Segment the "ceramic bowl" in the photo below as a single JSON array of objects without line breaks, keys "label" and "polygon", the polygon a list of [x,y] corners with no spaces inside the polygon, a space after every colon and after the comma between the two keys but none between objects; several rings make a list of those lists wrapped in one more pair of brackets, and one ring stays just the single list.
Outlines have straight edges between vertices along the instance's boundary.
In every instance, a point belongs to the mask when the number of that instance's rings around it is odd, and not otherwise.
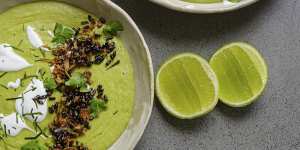
[{"label": "ceramic bowl", "polygon": [[237,3],[233,3],[225,2],[221,3],[205,4],[193,3],[185,2],[181,0],[149,0],[155,3],[165,7],[171,9],[182,12],[193,13],[199,14],[214,13],[221,13],[236,10],[245,7],[254,3],[258,1],[259,0],[241,0],[241,2]]},{"label": "ceramic bowl", "polygon": [[[83,9],[88,11],[96,15],[105,17],[110,20],[117,20],[121,21],[124,26],[124,32],[122,32],[120,36],[129,52],[134,69],[136,86],[135,104],[132,118],[131,119],[127,128],[119,138],[110,148],[110,150],[126,150],[133,149],[138,142],[142,135],[145,129],[151,114],[153,105],[154,87],[153,71],[150,53],[149,52],[148,47],[140,31],[134,22],[127,13],[115,4],[109,0],[57,0]],[[38,1],[36,0],[0,0],[0,12],[5,10],[18,4],[27,2]]]}]

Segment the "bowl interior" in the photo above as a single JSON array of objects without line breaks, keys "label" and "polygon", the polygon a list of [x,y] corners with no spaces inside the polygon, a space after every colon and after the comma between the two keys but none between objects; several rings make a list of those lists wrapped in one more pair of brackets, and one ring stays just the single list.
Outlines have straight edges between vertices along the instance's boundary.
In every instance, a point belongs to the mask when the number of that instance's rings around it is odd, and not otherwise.
[{"label": "bowl interior", "polygon": [[[136,86],[135,103],[132,117],[127,128],[120,137],[110,148],[111,150],[128,149],[133,149],[141,137],[147,124],[152,111],[154,90],[153,73],[151,58],[149,52],[148,48],[139,30],[135,24],[129,16],[120,8],[109,0],[56,0],[78,7],[98,16],[102,16],[110,20],[119,20],[124,26],[125,31],[121,33],[121,38],[123,42],[129,53],[134,70],[135,80]],[[0,0],[0,12],[2,12],[13,6],[23,3],[31,2],[40,0]]]},{"label": "bowl interior", "polygon": [[226,12],[242,8],[243,7],[250,5],[258,1],[259,0],[241,0],[241,2],[235,3],[231,3],[227,1],[226,1],[222,3],[202,4],[198,3],[193,3],[185,2],[181,0],[149,0],[151,1],[158,4],[171,9],[183,12],[194,13],[219,13]]}]

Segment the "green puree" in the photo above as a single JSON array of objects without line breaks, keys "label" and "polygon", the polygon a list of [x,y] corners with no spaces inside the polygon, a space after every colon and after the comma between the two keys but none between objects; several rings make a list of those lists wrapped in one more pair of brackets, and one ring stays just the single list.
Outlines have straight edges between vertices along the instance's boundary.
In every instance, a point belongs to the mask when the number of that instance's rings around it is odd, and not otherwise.
[{"label": "green puree", "polygon": [[[25,72],[29,75],[35,74],[40,67],[47,71],[46,76],[50,76],[50,72],[48,64],[43,62],[35,62],[36,56],[42,57],[41,51],[33,49],[28,40],[26,33],[26,29],[27,25],[33,26],[40,35],[45,43],[50,43],[51,39],[47,32],[48,30],[53,31],[56,22],[72,27],[80,25],[80,22],[86,20],[88,13],[82,10],[63,3],[53,2],[37,2],[17,6],[10,9],[0,15],[0,43],[7,43],[20,48],[24,50],[24,53],[17,51],[15,52],[22,56],[34,66],[18,72],[10,72],[0,79],[0,84],[6,85],[10,81],[14,81],[18,78],[22,78]],[[117,58],[120,59],[121,63],[115,67],[109,70],[105,69],[104,64],[98,65],[94,65],[91,69],[93,74],[92,79],[94,88],[97,84],[102,84],[109,99],[107,110],[101,113],[98,118],[91,122],[91,129],[82,137],[78,139],[86,144],[92,149],[97,150],[106,149],[114,143],[126,128],[132,113],[133,105],[134,105],[135,85],[132,66],[128,53],[120,40],[117,37],[115,40],[117,48]],[[17,97],[23,91],[24,91],[30,80],[26,80],[23,87],[17,89],[16,91],[11,89],[7,90],[1,87],[0,98],[0,113],[9,114],[15,111],[15,101],[6,101],[5,98]],[[5,144],[1,140],[0,143],[0,150],[5,149],[6,144],[7,149],[12,150],[18,149],[24,144],[28,142],[23,137],[34,136],[31,132],[24,130],[16,137],[8,137]],[[53,116],[48,114],[47,119],[41,123],[42,128],[46,128],[49,123],[52,122]],[[40,138],[38,139],[42,142],[51,142],[51,138],[44,140]],[[32,126],[31,122],[26,119],[27,125]],[[48,52],[46,57],[49,58],[51,57],[50,53]],[[58,101],[59,99],[58,93],[55,93]]]}]

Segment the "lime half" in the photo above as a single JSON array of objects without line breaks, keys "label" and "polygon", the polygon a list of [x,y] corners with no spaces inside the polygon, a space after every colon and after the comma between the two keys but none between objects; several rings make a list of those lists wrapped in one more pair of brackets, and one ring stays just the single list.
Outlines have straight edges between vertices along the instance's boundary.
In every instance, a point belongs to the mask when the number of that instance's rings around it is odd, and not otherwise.
[{"label": "lime half", "polygon": [[211,68],[206,60],[197,55],[189,53],[185,53],[176,56],[170,59],[162,65],[157,75],[156,84],[156,92],[159,99],[164,108],[171,114],[178,118],[183,119],[192,119],[198,117],[207,113],[213,110],[216,105],[218,101],[218,82],[215,74]]},{"label": "lime half", "polygon": [[254,102],[257,98],[263,91],[266,85],[268,76],[266,63],[262,57],[255,48],[245,43],[237,42],[239,43],[233,43],[225,46],[216,52],[216,54],[210,59],[210,64],[217,76],[220,86],[219,97],[222,102],[230,106],[235,107],[243,107],[248,105]]}]

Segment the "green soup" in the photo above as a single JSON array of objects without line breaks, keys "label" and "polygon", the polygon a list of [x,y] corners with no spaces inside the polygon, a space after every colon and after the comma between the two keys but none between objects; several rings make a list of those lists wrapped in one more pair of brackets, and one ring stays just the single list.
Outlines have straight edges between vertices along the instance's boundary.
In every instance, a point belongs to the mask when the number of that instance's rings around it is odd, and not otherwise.
[{"label": "green soup", "polygon": [[[89,13],[64,3],[44,1],[45,2],[38,2],[25,4],[14,7],[0,14],[0,44],[6,43],[17,46],[26,52],[14,51],[35,66],[16,72],[10,72],[0,79],[0,84],[5,85],[10,81],[14,81],[18,78],[22,78],[24,74],[30,75],[35,74],[41,68],[47,71],[46,75],[50,75],[50,70],[47,63],[39,62],[35,62],[36,57],[42,55],[39,50],[34,50],[29,42],[25,30],[28,25],[34,27],[45,43],[50,43],[52,38],[48,35],[48,31],[53,31],[56,22],[72,27],[80,25],[81,21],[86,20]],[[89,70],[93,73],[92,80],[94,86],[102,84],[109,99],[107,110],[101,113],[98,118],[91,122],[91,129],[86,132],[86,134],[78,139],[92,149],[100,150],[109,148],[118,138],[126,128],[131,116],[134,103],[135,85],[132,65],[127,51],[120,40],[115,37],[117,56],[121,63],[117,66],[109,70],[104,67],[104,64],[100,65],[93,65]],[[0,113],[7,114],[15,112],[15,101],[6,101],[6,98],[16,97],[24,91],[30,80],[26,80],[22,86],[16,90],[1,88],[0,98],[1,102],[0,109]],[[23,144],[28,142],[23,138],[34,136],[34,134],[24,129],[17,137],[7,137],[6,144],[0,141],[0,150],[5,148],[14,150],[19,149]],[[47,117],[40,125],[45,129],[49,123],[52,122],[53,116],[49,113]],[[46,139],[38,138],[43,142],[51,142],[51,138]],[[57,102],[59,99],[59,94],[54,92]],[[32,126],[32,122],[26,120],[27,125]],[[51,54],[46,53],[49,58]],[[83,68],[83,70],[88,68]]]}]

